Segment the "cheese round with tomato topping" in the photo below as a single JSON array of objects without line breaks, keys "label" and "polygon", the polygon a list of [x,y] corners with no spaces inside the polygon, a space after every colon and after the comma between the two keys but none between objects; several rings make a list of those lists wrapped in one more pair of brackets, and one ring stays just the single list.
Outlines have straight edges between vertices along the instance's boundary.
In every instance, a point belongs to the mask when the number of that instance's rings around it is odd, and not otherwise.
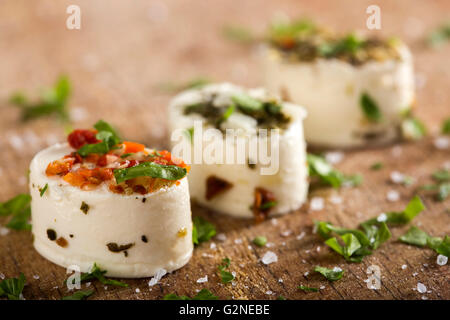
[{"label": "cheese round with tomato topping", "polygon": [[[189,176],[191,197],[201,205],[219,212],[238,217],[253,218],[260,221],[270,216],[285,214],[301,207],[306,198],[308,186],[308,173],[302,122],[306,114],[301,107],[280,101],[277,97],[270,96],[262,89],[249,90],[227,83],[209,85],[203,88],[185,91],[174,98],[169,105],[169,126],[172,133],[172,151],[177,157],[180,146],[188,144],[192,147],[191,156],[182,153],[184,159],[191,165]],[[215,148],[223,150],[222,157],[215,158],[211,150]],[[226,132],[236,133],[236,140],[227,140]],[[251,139],[257,147],[258,152],[250,152]],[[268,150],[275,150],[273,160],[270,156],[273,152],[264,152],[264,144]],[[234,157],[235,161],[227,161],[227,155]],[[267,130],[267,141],[264,140],[263,130]],[[251,111],[251,105],[259,110]],[[249,104],[246,109],[240,104]],[[267,157],[258,155],[259,151]],[[199,163],[198,153],[202,159]],[[216,137],[210,141],[211,135]],[[278,135],[278,139],[270,140]]]},{"label": "cheese round with tomato topping", "polygon": [[412,107],[415,100],[412,56],[408,48],[404,44],[399,44],[394,48],[399,57],[385,59],[381,61],[370,60],[353,65],[347,61],[336,58],[325,59],[319,57],[309,61],[295,60],[288,60],[280,49],[272,47],[265,48],[262,59],[262,63],[265,74],[265,86],[269,91],[279,94],[286,100],[303,105],[308,110],[308,116],[305,121],[305,138],[308,143],[318,146],[331,147],[355,147],[384,144],[400,138],[401,132],[401,123]]},{"label": "cheese round with tomato topping", "polygon": [[[72,180],[66,180],[58,175],[48,175],[48,165],[74,151],[68,144],[57,144],[38,153],[30,164],[30,183],[33,233],[34,237],[34,246],[41,255],[60,266],[67,267],[74,265],[79,266],[82,272],[87,272],[95,262],[106,271],[108,276],[129,278],[153,276],[160,270],[172,271],[182,267],[189,261],[193,250],[191,212],[187,177],[144,194],[134,192],[120,193],[111,191],[106,182],[84,188],[74,185]],[[76,167],[71,167],[72,172],[78,172]],[[96,165],[87,163],[86,167],[93,167]]]}]

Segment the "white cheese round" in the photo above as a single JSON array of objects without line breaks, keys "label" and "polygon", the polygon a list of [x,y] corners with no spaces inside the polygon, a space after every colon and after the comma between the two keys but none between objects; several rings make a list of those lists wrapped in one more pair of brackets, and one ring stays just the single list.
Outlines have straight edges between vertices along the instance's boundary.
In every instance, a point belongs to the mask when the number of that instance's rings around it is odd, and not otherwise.
[{"label": "white cheese round", "polygon": [[[39,253],[49,260],[63,267],[74,265],[78,266],[82,272],[88,272],[94,262],[107,271],[107,276],[130,278],[154,276],[159,270],[164,269],[169,272],[182,267],[189,261],[193,250],[191,212],[187,177],[181,179],[179,184],[144,195],[139,194],[125,195],[112,193],[104,183],[96,189],[89,191],[84,191],[69,184],[59,177],[47,177],[45,171],[48,164],[73,151],[67,144],[57,144],[38,153],[30,164],[30,188],[32,199],[32,230],[34,237],[34,246]],[[129,249],[118,252],[111,252],[107,246],[108,242],[122,245],[133,244]],[[49,239],[48,230],[54,230],[57,239],[63,238],[66,242],[66,246],[59,245],[65,241]],[[83,202],[90,207],[85,214],[81,208]],[[41,198],[40,191],[47,183],[48,188]]]},{"label": "white cheese round", "polygon": [[[402,116],[414,104],[414,82],[412,56],[408,48],[401,44],[398,49],[401,59],[378,62],[369,61],[359,66],[355,66],[337,59],[325,59],[319,58],[311,62],[289,62],[284,60],[276,49],[270,48],[265,48],[262,59],[265,75],[265,86],[271,92],[280,94],[283,99],[297,103],[305,107],[309,113],[305,123],[305,138],[307,142],[318,146],[331,147],[354,147],[383,144],[399,138]],[[371,123],[365,116],[360,104],[361,93],[367,93],[376,103],[382,115],[382,120],[378,123]]]},{"label": "white cheese round", "polygon": [[[208,164],[205,160],[207,150],[214,141],[208,144],[204,140],[199,148],[204,157],[202,163],[196,163],[194,154],[198,140],[194,136],[191,157],[183,155],[183,159],[191,165],[189,176],[189,184],[191,197],[198,203],[203,206],[219,212],[238,217],[249,218],[253,217],[252,207],[255,199],[255,188],[263,188],[273,193],[277,203],[270,211],[268,215],[276,215],[285,214],[302,206],[306,199],[308,187],[308,170],[306,160],[306,145],[304,139],[302,122],[307,113],[300,107],[289,103],[282,103],[282,111],[292,118],[286,129],[280,131],[278,146],[278,171],[267,170],[271,174],[261,174],[262,167],[268,169],[269,165],[262,164],[260,159],[249,159],[248,146],[243,157],[244,162],[236,163],[221,163],[217,161]],[[201,102],[206,95],[214,94],[216,100],[232,103],[230,97],[235,94],[244,92],[254,98],[263,98],[268,94],[262,90],[248,90],[227,83],[210,85],[198,90],[189,90],[180,94],[173,99],[169,106],[169,128],[172,133],[194,127],[195,121],[202,120],[203,132],[212,127],[198,114],[184,114],[185,107],[191,104]],[[242,135],[255,133],[258,129],[256,120],[249,116],[236,112],[220,125],[222,130],[230,129],[239,130]],[[207,186],[206,180],[212,176],[219,178],[231,183],[232,187],[208,200],[206,196]],[[238,152],[238,142],[229,144],[229,149],[237,158]],[[173,134],[172,144],[174,156],[177,156],[175,146],[181,141],[176,138],[179,134]],[[255,167],[251,168],[248,164],[248,160],[259,160]],[[226,154],[225,136],[221,136],[224,147],[224,154]],[[255,135],[253,139],[261,139]],[[195,130],[194,135],[200,134]]]}]

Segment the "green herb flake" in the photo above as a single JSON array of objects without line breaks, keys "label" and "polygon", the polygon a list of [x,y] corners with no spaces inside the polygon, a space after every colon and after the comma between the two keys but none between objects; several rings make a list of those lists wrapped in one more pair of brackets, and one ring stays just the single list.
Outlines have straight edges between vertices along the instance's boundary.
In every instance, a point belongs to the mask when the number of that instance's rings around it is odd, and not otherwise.
[{"label": "green herb flake", "polygon": [[228,267],[229,268],[231,262],[229,258],[225,258],[222,260],[222,264],[218,266],[218,268],[220,275],[222,283],[229,283],[236,278],[234,276],[231,272],[227,271]]},{"label": "green herb flake", "polygon": [[422,247],[426,246],[429,237],[427,233],[414,226],[412,226],[406,233],[399,238],[399,240],[405,243],[410,244],[417,246]]},{"label": "green herb flake", "polygon": [[31,196],[27,194],[20,194],[15,197],[3,203],[0,203],[0,216],[10,216],[9,220],[6,225],[6,227],[16,230],[31,230],[31,224],[29,224],[29,220],[31,216],[31,209],[30,204],[31,200]]},{"label": "green herb flake", "polygon": [[319,290],[318,288],[303,286],[305,285],[299,285],[298,288],[299,289],[305,292],[318,292]]},{"label": "green herb flake", "polygon": [[444,24],[437,28],[432,32],[430,34],[426,39],[429,46],[434,47],[438,47],[442,45],[450,40],[450,24],[449,22]]},{"label": "green herb flake", "polygon": [[260,247],[261,247],[265,246],[267,242],[267,238],[263,236],[258,236],[254,238],[252,242],[256,245]]},{"label": "green herb flake", "polygon": [[330,185],[335,188],[339,188],[343,185],[351,186],[355,186],[360,184],[362,180],[362,176],[358,175],[348,176],[333,168],[333,166],[326,161],[323,157],[309,153],[307,155],[307,159],[309,170],[309,177],[317,178],[323,183]]},{"label": "green herb flake", "polygon": [[327,280],[332,281],[336,281],[341,279],[344,273],[344,271],[340,268],[336,267],[333,269],[329,269],[324,267],[318,266],[317,265],[314,269],[314,271],[319,273],[323,275]]},{"label": "green herb flake", "polygon": [[72,295],[66,296],[61,299],[63,300],[84,300],[86,299],[94,293],[94,290],[92,289],[88,290],[81,290],[76,292]]},{"label": "green herb flake", "polygon": [[[94,264],[91,269],[88,273],[83,273],[80,278],[80,282],[97,279],[98,280],[103,284],[106,285],[110,285],[122,287],[128,287],[128,284],[125,283],[117,280],[112,279],[108,279],[103,275],[107,273],[107,271],[105,270],[101,270],[99,266],[95,263]],[[67,278],[64,282],[65,285],[67,281]],[[75,280],[76,279],[73,279],[73,284]]]},{"label": "green herb flake", "polygon": [[381,121],[382,117],[382,115],[378,106],[374,100],[366,93],[363,93],[360,98],[360,105],[363,112],[365,116],[370,122],[377,123]]},{"label": "green herb flake", "polygon": [[441,133],[445,135],[450,135],[450,118],[446,118],[448,119],[444,120],[443,125],[442,123]]},{"label": "green herb flake", "polygon": [[0,282],[0,297],[6,296],[9,300],[17,300],[21,299],[21,295],[26,282],[26,279],[23,273],[20,273],[20,274],[19,278],[13,278],[5,279]]},{"label": "green herb flake", "polygon": [[223,27],[222,32],[223,36],[227,39],[233,41],[243,44],[251,44],[255,42],[257,40],[253,34],[250,30],[244,27],[235,25],[227,25]]},{"label": "green herb flake", "polygon": [[287,300],[283,295],[279,295],[277,298],[277,300]]},{"label": "green herb flake", "polygon": [[427,131],[425,126],[423,122],[416,118],[410,117],[403,120],[401,125],[403,137],[410,140],[418,140],[422,138],[426,135]]},{"label": "green herb flake", "polygon": [[175,294],[168,294],[164,296],[163,300],[218,300],[218,297],[216,296],[207,289],[201,289],[197,294],[197,295],[192,298],[190,298],[187,296],[181,295],[183,296],[179,296]]},{"label": "green herb flake", "polygon": [[186,169],[173,165],[164,165],[152,162],[143,162],[133,167],[120,169],[115,169],[113,172],[117,183],[120,183],[132,179],[143,176],[147,176],[155,178],[159,178],[169,180],[179,180],[185,177],[187,173]]},{"label": "green herb flake", "polygon": [[22,121],[27,121],[47,116],[54,115],[65,121],[69,120],[69,117],[67,109],[67,102],[71,92],[71,88],[69,80],[66,76],[60,76],[53,87],[44,89],[41,94],[39,101],[33,102],[29,102],[27,98],[23,93],[19,92],[12,95],[9,101],[12,105],[19,107],[21,111],[21,117]]},{"label": "green herb flake", "polygon": [[371,170],[376,171],[381,170],[384,166],[385,165],[381,162],[377,162],[373,164],[370,167]]},{"label": "green herb flake", "polygon": [[203,242],[209,241],[212,237],[216,235],[216,227],[212,224],[201,217],[194,217],[193,222],[193,232],[192,230],[193,243],[197,245]]},{"label": "green herb flake", "polygon": [[257,99],[254,98],[246,94],[242,93],[241,94],[237,94],[232,96],[231,99],[238,107],[244,111],[251,112],[259,111],[263,109],[263,103]]},{"label": "green herb flake", "polygon": [[43,188],[39,188],[40,196],[40,197],[44,197],[43,196],[48,188],[48,184],[47,182]]}]

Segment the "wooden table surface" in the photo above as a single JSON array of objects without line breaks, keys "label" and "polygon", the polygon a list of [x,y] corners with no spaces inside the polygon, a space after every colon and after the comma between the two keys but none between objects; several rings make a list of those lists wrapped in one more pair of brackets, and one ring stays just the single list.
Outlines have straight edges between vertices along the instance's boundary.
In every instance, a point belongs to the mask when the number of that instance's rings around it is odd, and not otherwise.
[{"label": "wooden table surface", "polygon": [[[160,1],[51,1],[1,0],[0,6],[0,146],[2,153],[0,160],[0,202],[22,192],[27,192],[26,173],[30,160],[37,151],[64,138],[64,125],[52,119],[41,119],[26,123],[19,122],[19,112],[5,102],[13,90],[22,89],[31,92],[54,81],[63,72],[70,77],[74,90],[70,105],[74,127],[90,127],[99,117],[115,124],[125,137],[157,147],[167,147],[166,107],[171,95],[160,90],[160,84],[169,81],[179,82],[201,75],[219,81],[230,81],[247,86],[257,86],[262,83],[257,46],[245,46],[225,40],[221,32],[225,24],[243,25],[261,33],[273,15],[308,16],[339,30],[365,29],[365,8],[374,1],[223,0],[207,1],[178,0]],[[435,51],[423,45],[423,37],[449,16],[450,2],[446,1],[377,1],[382,11],[382,35],[397,34],[410,45],[414,53],[417,78],[417,114],[427,125],[432,136],[417,143],[405,143],[369,150],[346,151],[343,161],[336,166],[346,173],[361,173],[365,180],[360,187],[335,190],[329,188],[315,189],[309,196],[325,197],[325,209],[313,212],[307,204],[291,214],[256,225],[251,221],[230,218],[193,206],[193,214],[202,216],[217,225],[218,232],[226,235],[226,241],[214,239],[197,247],[188,265],[162,279],[158,285],[149,288],[148,279],[128,280],[129,288],[106,288],[96,281],[90,285],[97,290],[92,299],[160,299],[167,293],[194,295],[199,289],[208,288],[222,299],[274,299],[280,295],[292,299],[450,299],[449,266],[437,266],[435,251],[405,245],[395,240],[409,227],[393,228],[393,238],[360,264],[350,264],[332,252],[312,230],[313,220],[327,220],[342,226],[355,227],[362,221],[385,211],[401,210],[413,196],[418,186],[430,182],[430,174],[450,160],[450,150],[438,150],[433,143],[443,119],[450,116],[450,44]],[[0,273],[12,278],[23,271],[29,281],[23,292],[26,299],[58,299],[68,294],[63,285],[65,270],[45,260],[33,248],[30,232],[11,231],[0,237]],[[437,202],[426,195],[423,199],[427,209],[412,222],[435,237],[450,234],[449,200]],[[331,284],[312,271],[315,265],[330,267],[339,266],[346,271],[343,279]],[[71,4],[80,4],[82,15],[81,30],[69,30],[65,28],[66,7]],[[234,284],[222,285],[217,274],[217,265],[226,256],[231,259],[231,270],[237,272]],[[379,290],[368,290],[366,269],[371,265],[380,266],[382,285]],[[395,185],[388,180],[392,171],[399,171],[417,179],[412,186]],[[257,235],[267,236],[271,248],[256,248],[250,241]],[[278,262],[265,266],[259,260],[269,250],[277,254]],[[304,293],[296,288],[300,284],[324,288],[315,293]],[[387,202],[386,194],[390,189],[400,192],[400,201]],[[379,160],[386,165],[381,171],[372,171],[368,168]],[[429,289],[424,295],[416,290],[419,281]],[[342,203],[336,204],[329,200],[334,195],[342,198]],[[196,283],[207,274],[208,283]]]}]

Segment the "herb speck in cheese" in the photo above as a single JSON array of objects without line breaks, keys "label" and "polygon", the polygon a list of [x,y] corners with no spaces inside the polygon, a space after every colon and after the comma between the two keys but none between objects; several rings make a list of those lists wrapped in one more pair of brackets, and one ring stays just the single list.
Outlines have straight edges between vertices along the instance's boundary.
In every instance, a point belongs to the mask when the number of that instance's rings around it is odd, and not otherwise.
[{"label": "herb speck in cheese", "polygon": [[88,214],[88,212],[90,208],[88,204],[83,201],[81,205],[80,209],[84,214]]}]

